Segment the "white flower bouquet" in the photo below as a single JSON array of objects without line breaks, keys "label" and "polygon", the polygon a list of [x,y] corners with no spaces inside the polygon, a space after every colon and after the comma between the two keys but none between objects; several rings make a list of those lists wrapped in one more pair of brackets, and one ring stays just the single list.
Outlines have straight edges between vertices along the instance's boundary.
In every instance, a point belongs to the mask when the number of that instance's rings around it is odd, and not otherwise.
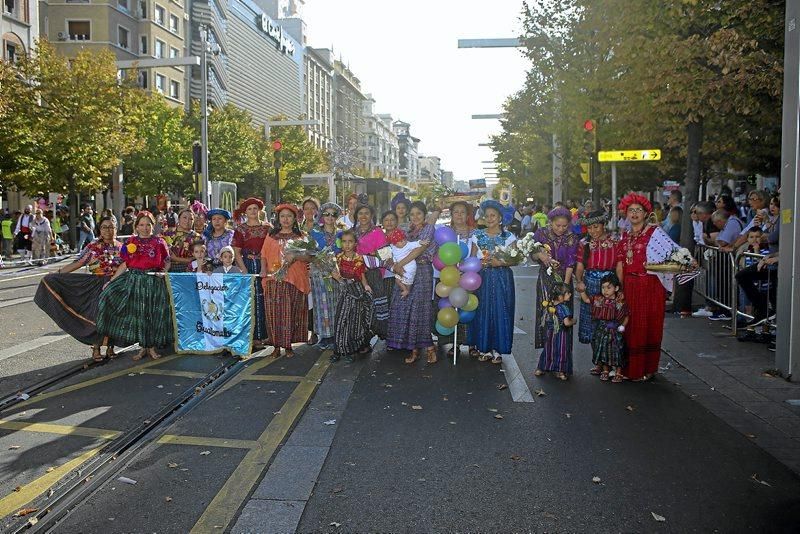
[{"label": "white flower bouquet", "polygon": [[521,239],[516,242],[517,247],[527,260],[531,260],[533,256],[542,252],[550,252],[548,246],[537,241],[536,240],[533,233],[527,234]]},{"label": "white flower bouquet", "polygon": [[499,246],[495,248],[490,257],[503,261],[506,265],[511,266],[519,265],[521,263],[525,260],[525,256],[521,250],[514,244],[506,246]]},{"label": "white flower bouquet", "polygon": [[666,273],[677,273],[689,271],[693,269],[694,259],[690,251],[685,248],[675,248],[665,262],[655,263],[647,263],[645,267],[647,271]]}]

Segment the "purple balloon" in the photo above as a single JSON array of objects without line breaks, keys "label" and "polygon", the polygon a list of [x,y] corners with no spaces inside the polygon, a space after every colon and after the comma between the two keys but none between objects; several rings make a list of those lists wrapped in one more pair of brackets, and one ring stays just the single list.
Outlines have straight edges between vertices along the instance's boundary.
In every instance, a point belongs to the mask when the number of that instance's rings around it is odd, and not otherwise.
[{"label": "purple balloon", "polygon": [[462,261],[459,267],[462,272],[471,272],[476,273],[480,271],[482,267],[480,258],[474,257],[468,257]]},{"label": "purple balloon", "polygon": [[434,255],[434,257],[432,261],[433,266],[439,271],[443,270],[446,266],[437,255]]},{"label": "purple balloon", "polygon": [[447,226],[443,226],[436,229],[434,235],[434,239],[437,244],[441,246],[442,245],[449,242],[457,242],[458,238],[454,230]]},{"label": "purple balloon", "polygon": [[438,304],[438,308],[440,309],[448,307],[452,306],[451,305],[449,298],[445,297],[439,300]]},{"label": "purple balloon", "polygon": [[482,282],[481,276],[475,272],[465,272],[460,279],[460,287],[468,291],[474,291],[479,288]]}]

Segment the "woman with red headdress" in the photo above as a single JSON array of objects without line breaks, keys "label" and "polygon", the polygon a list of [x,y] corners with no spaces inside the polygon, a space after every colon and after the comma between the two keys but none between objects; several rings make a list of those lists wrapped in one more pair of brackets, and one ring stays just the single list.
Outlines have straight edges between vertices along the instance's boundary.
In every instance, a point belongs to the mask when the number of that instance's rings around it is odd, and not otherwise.
[{"label": "woman with red headdress", "polygon": [[641,194],[630,193],[621,199],[618,208],[620,214],[625,214],[631,228],[624,232],[616,246],[616,273],[623,286],[626,301],[629,307],[630,319],[624,335],[628,365],[622,370],[625,378],[638,381],[646,381],[653,377],[658,370],[663,332],[665,309],[666,291],[672,291],[674,274],[664,273],[651,274],[646,269],[646,264],[656,258],[664,260],[677,246],[660,226],[646,223],[652,208],[650,201]]},{"label": "woman with red headdress", "polygon": [[[299,208],[291,204],[283,203],[274,208],[277,218],[277,224],[265,238],[261,250],[261,276],[263,277],[266,317],[271,344],[275,347],[274,357],[279,356],[281,347],[285,350],[285,354],[288,359],[293,356],[292,343],[306,342],[308,338],[308,317],[307,296],[310,291],[308,257],[284,254],[286,243],[293,239],[300,239],[305,236],[298,227]],[[289,264],[288,270],[284,278],[280,280],[275,279],[274,275],[285,262]]]},{"label": "woman with red headdress", "polygon": [[[261,270],[261,249],[271,227],[268,223],[262,221],[260,216],[263,212],[264,204],[260,199],[251,197],[241,202],[236,212],[246,217],[244,222],[235,226],[231,245],[234,250],[236,263],[243,273],[260,274]],[[254,340],[257,350],[268,343],[268,333],[266,319],[263,287],[260,283],[255,286],[254,298],[255,302]],[[238,216],[233,218],[238,220]]]}]

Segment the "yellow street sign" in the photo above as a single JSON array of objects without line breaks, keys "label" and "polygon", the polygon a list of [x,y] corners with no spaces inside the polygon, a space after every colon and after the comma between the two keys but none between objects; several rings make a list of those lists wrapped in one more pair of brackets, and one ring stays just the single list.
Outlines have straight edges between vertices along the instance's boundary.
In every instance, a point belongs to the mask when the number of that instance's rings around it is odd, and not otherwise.
[{"label": "yellow street sign", "polygon": [[582,181],[586,184],[590,184],[589,163],[580,163],[581,171],[581,177]]},{"label": "yellow street sign", "polygon": [[284,189],[286,188],[288,179],[286,170],[285,168],[281,168],[280,170],[279,168],[279,187],[280,189]]},{"label": "yellow street sign", "polygon": [[598,151],[598,160],[602,162],[639,161],[656,161],[661,159],[661,151],[658,149],[645,149],[641,150],[604,151]]}]

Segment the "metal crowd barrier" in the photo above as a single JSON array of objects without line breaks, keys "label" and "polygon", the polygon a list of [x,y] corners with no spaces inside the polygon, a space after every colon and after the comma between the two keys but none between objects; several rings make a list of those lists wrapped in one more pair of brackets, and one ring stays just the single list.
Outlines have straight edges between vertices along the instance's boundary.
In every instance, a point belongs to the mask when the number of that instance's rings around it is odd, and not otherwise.
[{"label": "metal crowd barrier", "polygon": [[[730,315],[730,328],[734,336],[738,333],[737,320],[740,316],[747,319],[754,318],[740,309],[739,298],[739,286],[736,280],[736,274],[744,268],[742,258],[764,259],[764,255],[745,252],[739,254],[723,251],[718,247],[702,244],[696,244],[694,256],[698,263],[702,267],[701,274],[694,280],[694,290],[711,303],[727,311]],[[768,273],[768,284],[771,283]]]}]

